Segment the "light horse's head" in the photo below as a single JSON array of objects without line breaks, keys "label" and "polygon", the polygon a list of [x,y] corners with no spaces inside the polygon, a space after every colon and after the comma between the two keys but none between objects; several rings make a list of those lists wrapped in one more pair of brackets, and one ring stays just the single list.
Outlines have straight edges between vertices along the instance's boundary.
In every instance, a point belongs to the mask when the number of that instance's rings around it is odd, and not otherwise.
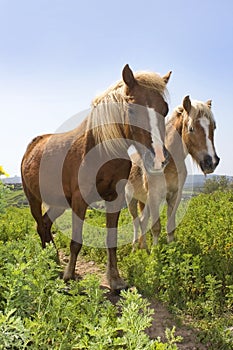
[{"label": "light horse's head", "polygon": [[208,174],[213,172],[217,166],[220,160],[216,153],[214,143],[214,130],[216,129],[216,125],[211,108],[211,100],[206,102],[196,101],[190,100],[189,96],[187,96],[183,99],[183,103],[181,107],[179,107],[183,117],[182,139],[188,151],[200,167],[204,174]]},{"label": "light horse's head", "polygon": [[168,72],[164,77],[161,77],[155,73],[145,72],[134,74],[128,65],[126,65],[123,70],[122,74],[125,93],[127,95],[128,107],[128,123],[129,125],[127,137],[132,140],[135,147],[143,159],[144,165],[148,172],[155,173],[163,170],[168,161],[168,153],[164,145],[165,133],[165,118],[168,112],[168,105],[165,100],[166,86],[172,72]]}]

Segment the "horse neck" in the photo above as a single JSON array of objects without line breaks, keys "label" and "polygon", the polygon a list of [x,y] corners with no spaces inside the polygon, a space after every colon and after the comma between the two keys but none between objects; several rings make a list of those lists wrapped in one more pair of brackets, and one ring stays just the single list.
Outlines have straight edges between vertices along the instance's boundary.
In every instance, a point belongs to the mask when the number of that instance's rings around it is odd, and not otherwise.
[{"label": "horse neck", "polygon": [[105,105],[103,104],[93,108],[90,114],[87,119],[86,128],[86,140],[87,144],[86,149],[86,153],[90,151],[94,146],[100,145],[97,147],[102,155],[103,152],[109,156],[119,156],[128,155],[127,151],[129,147],[127,140],[127,135],[128,125],[124,122],[123,115],[123,112],[121,117],[117,109],[114,114],[109,116],[109,120],[108,118],[101,120],[101,118],[105,113],[105,118],[108,112],[104,110],[108,108],[107,104]]},{"label": "horse neck", "polygon": [[182,138],[183,130],[183,115],[179,114],[175,111],[172,115],[169,121],[167,122],[166,127],[166,138],[165,142],[166,146],[169,151],[175,150],[180,153],[180,158],[181,156],[184,160],[185,159],[187,155],[187,151],[184,143]]}]

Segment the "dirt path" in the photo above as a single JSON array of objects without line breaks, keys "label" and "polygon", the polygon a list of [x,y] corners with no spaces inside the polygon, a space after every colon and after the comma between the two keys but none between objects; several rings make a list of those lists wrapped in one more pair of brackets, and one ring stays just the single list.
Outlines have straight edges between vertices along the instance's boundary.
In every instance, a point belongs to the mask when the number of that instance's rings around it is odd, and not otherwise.
[{"label": "dirt path", "polygon": [[[153,316],[153,320],[152,325],[147,331],[147,332],[151,339],[155,339],[158,337],[160,337],[162,341],[166,341],[165,336],[165,332],[166,328],[172,329],[174,325],[176,329],[175,336],[181,336],[183,339],[181,343],[177,344],[178,348],[182,350],[207,350],[208,348],[198,342],[197,337],[198,332],[192,328],[187,325],[181,325],[169,311],[163,303],[156,301],[151,301],[150,306],[154,310]],[[100,267],[96,265],[94,261],[87,261],[83,258],[79,256],[76,266],[76,271],[78,276],[82,277],[89,273],[93,273],[99,275],[101,279],[101,288],[106,289],[106,297],[114,304],[116,304],[120,298],[120,296],[110,292],[104,271],[102,271]],[[60,254],[60,258],[64,264],[68,262],[68,258],[61,253]]]}]

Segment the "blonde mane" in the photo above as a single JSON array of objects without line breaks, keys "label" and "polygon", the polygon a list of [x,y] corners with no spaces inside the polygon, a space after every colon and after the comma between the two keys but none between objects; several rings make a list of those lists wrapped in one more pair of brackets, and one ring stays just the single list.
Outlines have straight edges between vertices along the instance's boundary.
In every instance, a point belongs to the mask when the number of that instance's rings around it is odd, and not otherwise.
[{"label": "blonde mane", "polygon": [[[200,115],[205,116],[215,127],[215,120],[213,114],[211,110],[207,105],[207,104],[201,101],[193,100],[191,100],[191,104],[193,108],[190,113],[189,117],[194,121],[200,117]],[[182,122],[184,117],[185,119],[186,114],[183,114],[184,110],[183,106],[182,105],[178,105],[173,111],[170,117],[167,122],[167,125],[174,124],[174,119],[176,119],[180,117],[182,117]]]},{"label": "blonde mane", "polygon": [[195,108],[196,112],[194,117],[192,118],[197,119],[200,114],[204,116],[214,125],[215,125],[215,120],[213,114],[211,110],[207,105],[207,104],[201,101],[193,100],[191,100],[191,103],[194,108]]},{"label": "blonde mane", "polygon": [[[88,130],[92,129],[92,134],[97,144],[102,144],[106,151],[117,155],[117,150],[121,149],[122,147],[124,137],[122,127],[123,125],[128,123],[128,103],[131,97],[126,94],[125,84],[123,80],[120,80],[94,99],[92,102],[92,109],[88,124]],[[157,74],[152,72],[136,72],[134,76],[138,84],[144,88],[156,91],[165,98],[167,94],[166,84],[162,78]]]}]

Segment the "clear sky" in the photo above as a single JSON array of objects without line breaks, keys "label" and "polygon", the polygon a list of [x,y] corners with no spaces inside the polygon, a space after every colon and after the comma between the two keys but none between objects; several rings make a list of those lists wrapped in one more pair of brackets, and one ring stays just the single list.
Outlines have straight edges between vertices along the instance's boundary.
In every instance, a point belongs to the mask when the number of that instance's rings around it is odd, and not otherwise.
[{"label": "clear sky", "polygon": [[188,93],[193,99],[204,100],[213,99],[213,110],[217,125],[215,141],[217,152],[222,160],[215,173],[233,175],[233,117],[232,113],[233,93],[233,2],[229,0],[216,1],[204,0],[186,1],[146,0],[142,1],[130,0],[104,1],[52,0],[0,0],[0,116],[1,120],[0,149],[0,163],[11,176],[20,175],[20,162],[27,145],[34,136],[55,131],[66,120],[78,112],[88,108],[94,96],[122,77],[121,70],[127,62],[133,70],[151,70],[164,75],[168,70],[174,71],[168,86],[170,97],[170,112]]}]

